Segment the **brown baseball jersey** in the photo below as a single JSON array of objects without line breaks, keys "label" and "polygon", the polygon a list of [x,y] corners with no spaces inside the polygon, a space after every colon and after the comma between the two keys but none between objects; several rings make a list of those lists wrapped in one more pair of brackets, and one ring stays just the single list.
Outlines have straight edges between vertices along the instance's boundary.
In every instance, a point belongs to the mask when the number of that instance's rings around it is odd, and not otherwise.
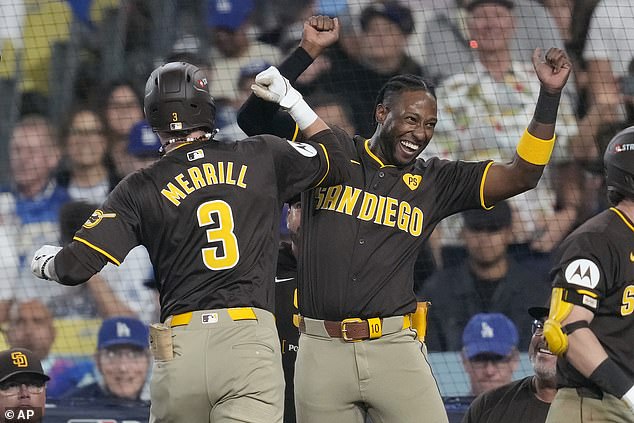
[{"label": "brown baseball jersey", "polygon": [[[610,358],[615,361],[623,372],[630,380],[634,379],[634,350],[631,343],[634,338],[634,224],[616,208],[610,208],[587,221],[573,232],[563,241],[556,254],[556,265],[553,270],[554,286],[589,292],[593,295],[584,295],[582,300],[586,308],[594,312],[594,317],[589,326]],[[598,390],[594,384],[582,375],[564,358],[559,358],[557,365],[558,371],[558,383],[560,387],[586,387]]]},{"label": "brown baseball jersey", "polygon": [[302,316],[335,321],[353,317],[366,318],[403,315],[416,311],[416,299],[413,289],[413,271],[418,250],[441,219],[464,209],[481,207],[484,176],[491,162],[469,162],[440,160],[435,158],[425,161],[420,159],[405,167],[386,165],[370,150],[369,141],[358,136],[344,145],[349,158],[350,178],[346,184],[313,189],[310,206],[302,208],[302,245],[299,263],[299,308]]},{"label": "brown baseball jersey", "polygon": [[339,183],[341,154],[332,131],[321,132],[304,143],[295,143],[268,135],[256,136],[242,141],[226,143],[212,141],[191,143],[171,151],[150,167],[128,176],[113,191],[105,202],[76,235],[73,248],[62,250],[55,260],[56,269],[62,281],[71,274],[79,244],[89,246],[78,254],[96,254],[116,264],[120,263],[134,246],[143,244],[148,250],[159,287],[162,320],[171,315],[194,310],[249,306],[274,311],[273,283],[279,238],[279,223],[282,204],[303,190],[322,184]]}]

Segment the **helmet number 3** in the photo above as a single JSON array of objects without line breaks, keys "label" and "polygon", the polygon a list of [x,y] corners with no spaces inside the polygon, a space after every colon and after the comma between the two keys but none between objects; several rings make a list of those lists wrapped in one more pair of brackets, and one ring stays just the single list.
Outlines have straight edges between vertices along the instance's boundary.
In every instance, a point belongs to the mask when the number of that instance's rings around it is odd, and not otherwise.
[{"label": "helmet number 3", "polygon": [[201,228],[212,227],[206,230],[207,242],[213,245],[207,248],[202,248],[202,258],[206,267],[214,271],[229,269],[235,266],[239,260],[239,251],[237,238],[234,232],[234,220],[231,207],[225,202],[221,200],[216,200],[203,203],[198,207],[197,212],[198,223]]}]

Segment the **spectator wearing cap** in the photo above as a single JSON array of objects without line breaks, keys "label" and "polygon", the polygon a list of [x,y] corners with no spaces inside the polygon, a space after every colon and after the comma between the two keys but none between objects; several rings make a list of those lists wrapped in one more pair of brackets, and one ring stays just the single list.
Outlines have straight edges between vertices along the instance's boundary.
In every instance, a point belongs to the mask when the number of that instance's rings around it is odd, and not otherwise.
[{"label": "spectator wearing cap", "polygon": [[[434,0],[434,7],[429,9],[435,12],[425,23],[425,33],[418,41],[422,46],[421,62],[426,64],[426,68],[433,78],[438,81],[459,73],[475,59],[474,48],[477,44],[471,44],[472,38],[465,21],[468,13],[467,8],[474,4],[468,0],[450,0],[447,5],[435,6],[441,0]],[[516,31],[513,37],[513,56],[517,59],[523,59],[530,56],[533,49],[537,46],[565,48],[564,41],[554,18],[549,14],[547,9],[539,1],[515,1],[513,8],[517,20]],[[500,4],[511,4],[510,0],[499,0]]]},{"label": "spectator wearing cap", "polygon": [[434,273],[424,283],[417,293],[419,300],[431,301],[432,305],[429,310],[426,343],[430,351],[456,351],[462,347],[460,336],[470,318],[477,313],[503,313],[511,319],[520,331],[520,344],[525,348],[529,345],[531,320],[521,308],[517,307],[518,302],[532,304],[546,303],[550,292],[550,285],[546,276],[541,277],[533,269],[515,260],[507,251],[512,238],[512,212],[508,202],[502,201],[490,210],[479,209],[466,211],[461,214],[464,221],[462,233],[466,250],[466,257],[451,266],[442,269]]},{"label": "spectator wearing cap", "polygon": [[135,123],[131,128],[128,136],[127,151],[130,160],[126,164],[125,173],[129,174],[141,169],[149,166],[160,158],[161,143],[160,139],[156,133],[154,133],[148,123],[144,119]]},{"label": "spectator wearing cap", "polygon": [[528,309],[528,313],[534,320],[532,326],[532,335],[529,347],[528,356],[533,368],[534,374],[483,393],[473,401],[463,418],[462,423],[494,423],[501,422],[528,423],[536,423],[545,422],[552,401],[557,391],[556,380],[556,363],[557,357],[551,353],[543,335],[543,328],[544,322],[548,316],[549,309],[544,307],[532,307]]},{"label": "spectator wearing cap", "polygon": [[[24,414],[30,418],[23,421],[40,423],[44,414],[46,399],[46,382],[50,379],[43,371],[41,363],[32,351],[24,348],[14,348],[0,352],[0,409],[3,414],[2,420],[20,421],[17,417],[20,408],[25,412],[34,411],[32,415]],[[7,413],[10,409],[15,412],[16,420],[9,419]]]},{"label": "spectator wearing cap", "polygon": [[278,47],[258,41],[253,35],[253,27],[251,23],[251,16],[255,8],[255,0],[208,0],[208,14],[207,23],[212,47],[210,54],[212,66],[210,78],[213,82],[210,87],[211,94],[217,101],[234,100],[238,95],[237,81],[241,68],[253,61],[269,61],[273,64],[277,64],[283,56]]},{"label": "spectator wearing cap", "polygon": [[411,10],[394,0],[379,3],[375,2],[368,5],[362,10],[359,20],[361,31],[358,38],[358,49],[353,57],[342,52],[332,60],[330,73],[312,83],[317,87],[324,86],[331,92],[336,93],[347,99],[353,112],[353,124],[361,136],[370,137],[376,128],[373,113],[376,96],[382,86],[392,77],[398,74],[412,74],[420,76],[424,74],[422,66],[407,54],[406,48],[409,37],[415,29]]},{"label": "spectator wearing cap", "polygon": [[[469,0],[464,3],[467,13],[465,20],[470,36],[474,61],[444,80],[437,86],[438,120],[434,133],[434,140],[423,153],[425,158],[435,156],[446,159],[479,160],[485,158],[509,163],[515,157],[517,137],[522,133],[533,112],[532,106],[539,96],[541,85],[538,79],[531,59],[533,51],[526,52],[523,57],[514,57],[514,39],[518,23],[517,2],[509,0]],[[579,129],[574,111],[575,98],[565,89],[561,96],[557,117],[557,139],[551,160],[536,188],[509,199],[515,211],[513,241],[532,253],[547,256],[571,229],[575,222],[579,200],[577,179],[568,175],[575,175],[575,167],[568,150],[577,138]],[[442,236],[441,243],[446,246],[462,244],[457,236],[459,225],[455,218],[441,223]],[[534,40],[533,47],[541,47],[543,55],[552,44],[543,45]]]},{"label": "spectator wearing cap", "polygon": [[519,340],[518,331],[514,323],[502,313],[476,313],[468,322],[462,334],[463,347],[461,353],[463,366],[469,378],[471,387],[471,394],[476,396],[511,382],[513,374],[519,365],[519,353],[517,348]]},{"label": "spectator wearing cap", "polygon": [[70,392],[64,397],[73,398],[93,398],[99,400],[119,400],[123,402],[146,400],[148,394],[145,390],[150,370],[149,337],[149,331],[147,326],[139,320],[131,317],[114,317],[103,321],[98,333],[97,350],[94,357],[96,368],[98,372],[98,381]]}]

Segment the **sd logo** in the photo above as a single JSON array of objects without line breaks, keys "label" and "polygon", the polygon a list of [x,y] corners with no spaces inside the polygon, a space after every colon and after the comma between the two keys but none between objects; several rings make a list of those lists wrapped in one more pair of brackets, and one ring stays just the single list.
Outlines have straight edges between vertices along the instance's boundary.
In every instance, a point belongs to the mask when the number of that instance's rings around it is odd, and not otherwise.
[{"label": "sd logo", "polygon": [[404,183],[408,186],[410,190],[414,191],[415,190],[419,187],[422,180],[422,176],[420,175],[413,175],[409,173],[407,173],[403,175],[403,179]]}]

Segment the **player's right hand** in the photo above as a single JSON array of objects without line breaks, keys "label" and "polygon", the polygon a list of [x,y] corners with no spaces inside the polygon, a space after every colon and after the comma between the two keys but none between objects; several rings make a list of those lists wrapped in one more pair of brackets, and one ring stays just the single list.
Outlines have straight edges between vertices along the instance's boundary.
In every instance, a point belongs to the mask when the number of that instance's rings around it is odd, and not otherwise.
[{"label": "player's right hand", "polygon": [[320,55],[323,50],[338,41],[340,30],[338,18],[331,18],[327,16],[318,15],[309,17],[304,23],[303,36],[299,46],[303,48],[314,58]]},{"label": "player's right hand", "polygon": [[49,245],[45,245],[36,251],[32,260],[31,267],[32,272],[37,278],[51,280],[56,279],[56,275],[54,274],[52,262],[55,256],[63,247]]},{"label": "player's right hand", "polygon": [[259,73],[255,78],[255,84],[250,86],[255,95],[265,100],[279,104],[283,109],[290,109],[302,99],[302,95],[298,91],[293,88],[288,80],[280,74],[279,70],[276,67],[272,66],[267,69]]}]

